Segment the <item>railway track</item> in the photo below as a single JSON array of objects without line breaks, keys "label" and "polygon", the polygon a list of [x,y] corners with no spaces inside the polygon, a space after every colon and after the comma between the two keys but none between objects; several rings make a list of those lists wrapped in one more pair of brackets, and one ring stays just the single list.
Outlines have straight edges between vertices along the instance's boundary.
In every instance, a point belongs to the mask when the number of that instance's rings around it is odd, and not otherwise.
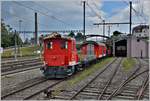
[{"label": "railway track", "polygon": [[149,82],[149,74],[147,74],[147,77],[143,80],[143,84],[141,85],[137,91],[137,96],[134,98],[140,100],[143,98],[144,94],[145,91],[148,86]]},{"label": "railway track", "polygon": [[23,60],[16,62],[12,63],[14,62],[2,63],[1,73],[2,72],[1,76],[3,76],[11,74],[20,72],[29,70],[39,68],[42,66],[43,66],[43,65],[42,61],[38,58],[34,59],[24,60],[23,62]]},{"label": "railway track", "polygon": [[37,77],[39,78],[35,78],[31,80],[26,81],[15,86],[17,87],[10,89],[3,91],[2,90],[2,94],[1,99],[4,100],[24,100],[29,99],[42,92],[46,89],[48,89],[55,86],[63,81],[64,81],[64,79],[60,80],[48,80],[42,77]]},{"label": "railway track", "polygon": [[17,65],[29,63],[36,62],[42,60],[39,58],[35,58],[31,59],[27,59],[15,61],[3,62],[1,64],[2,68],[14,67],[12,66]]},{"label": "railway track", "polygon": [[[76,91],[74,91],[68,92],[67,90],[67,94],[71,94],[69,95],[60,96],[56,96],[53,98],[58,99],[70,99],[68,100],[76,99],[76,98],[79,94],[83,92],[84,88],[85,89],[92,83],[104,72],[109,68],[110,69],[112,68],[110,68],[112,64],[118,60],[119,59],[114,59],[111,63],[107,64],[107,66],[98,73],[91,79],[87,82],[89,83],[87,83]],[[63,94],[65,92],[66,93],[64,90]],[[72,94],[72,92],[73,92],[73,93]],[[70,97],[70,95],[71,95],[71,96]]]},{"label": "railway track", "polygon": [[[110,78],[108,80],[106,80],[106,83],[105,86],[103,88],[102,91],[100,91],[100,89],[99,89],[99,95],[98,95],[98,99],[101,99],[102,96],[103,96],[103,93],[104,93],[110,84],[113,78],[113,79],[119,67],[119,69],[122,59],[117,59],[117,60],[112,62],[112,64],[109,65],[107,68],[107,69],[109,68],[111,70],[114,72],[109,76]],[[78,95],[83,92],[82,91],[84,92],[84,90],[86,88],[88,89],[89,86],[88,85],[90,84],[93,83],[93,79],[92,82],[88,83],[85,87],[82,88],[83,89],[76,93],[74,95],[69,98],[70,100],[75,99],[77,96]],[[114,63],[116,63],[117,62],[117,65],[115,65],[115,68],[111,66],[114,65]],[[107,70],[99,74],[99,75],[102,75],[102,73],[106,73]],[[98,77],[94,78],[94,80],[98,80],[99,76]],[[113,71],[113,69],[115,70]],[[111,69],[110,68],[111,68]],[[112,68],[113,68],[113,69]],[[101,92],[101,93],[100,92]],[[81,96],[80,97],[81,97]]]},{"label": "railway track", "polygon": [[[138,77],[148,72],[149,70],[150,69],[145,69],[141,71],[140,70],[142,65],[140,61],[139,62],[138,68],[137,68],[128,75],[128,77],[123,81],[118,82],[120,79],[114,82],[113,80],[117,77],[115,76],[120,76],[118,73],[122,59],[115,59],[110,63],[103,69],[98,73],[93,78],[89,80],[87,84],[83,85],[82,87],[77,90],[71,91],[64,90],[62,93],[63,93],[63,96],[54,96],[55,99],[65,99],[69,100],[76,99],[94,99],[101,100],[120,99],[126,99],[130,100],[139,99],[137,100],[145,99],[149,99],[148,84],[149,84],[148,79],[149,81],[149,76],[147,75],[145,79],[143,79],[143,84],[138,86],[130,84],[130,82],[134,80]],[[7,100],[11,99],[12,100],[26,100],[34,98],[34,96],[38,96],[37,95],[50,89],[65,80],[47,80],[43,78],[41,79],[38,78],[34,80],[33,81],[31,80],[25,83],[19,84],[20,85],[20,89],[18,85],[17,87],[12,90],[10,90],[3,92],[2,90],[2,95],[1,99]],[[111,71],[112,72],[107,75],[108,78],[103,78],[106,80],[101,80],[101,75],[106,74],[107,71]]]},{"label": "railway track", "polygon": [[27,60],[31,59],[29,60],[33,59],[40,58],[39,56],[29,56],[25,57],[18,57],[16,61],[13,56],[13,58],[1,58],[1,63],[6,63],[11,62],[9,63],[14,62]]},{"label": "railway track", "polygon": [[[133,71],[134,72],[130,74],[125,81],[122,82],[118,87],[118,88],[113,91],[106,99],[107,100],[115,99],[118,95],[122,95],[123,96],[123,94],[122,94],[124,91],[125,89],[125,91],[130,89],[126,89],[126,85],[129,85],[131,81],[135,80],[135,79],[144,74],[150,71],[149,70],[148,68],[142,71],[139,70],[143,67],[142,66],[140,59],[139,61],[138,59],[139,63],[139,67],[135,69],[137,70]],[[132,90],[132,94],[128,95],[130,94],[126,95],[128,96],[124,95],[124,97],[121,98],[125,99],[129,99],[125,97],[132,96],[131,97],[130,100],[135,100],[137,95],[136,94],[137,91],[139,90],[140,86],[137,88],[133,91]],[[144,97],[147,98],[148,100],[148,97]]]},{"label": "railway track", "polygon": [[[121,61],[120,59],[118,63],[117,60],[115,60],[104,69],[92,79],[86,84],[77,90],[71,91],[67,91],[62,92],[62,95],[56,96],[53,98],[58,99],[65,99],[69,100],[78,99],[93,99],[102,100],[119,99],[126,99],[130,100],[139,99],[149,99],[149,92],[145,92],[147,87],[148,87],[148,76],[147,79],[143,81],[143,85],[135,86],[137,85],[131,85],[130,82],[134,80],[140,76],[148,72],[150,70],[146,69],[140,72],[141,66],[141,62],[139,65],[135,70],[131,72],[129,76],[124,80],[120,81],[113,82],[113,80],[115,81],[115,77],[120,76],[119,73],[117,75],[117,70],[118,70],[120,66]],[[102,80],[98,77],[107,72],[107,68],[109,71],[110,67],[113,68],[111,75],[110,75],[106,77],[110,77],[108,79],[104,78],[105,80],[100,81]],[[112,67],[117,61],[116,67]],[[95,80],[98,84],[94,85]],[[140,92],[137,96],[137,91]],[[120,72],[119,70],[118,72]]]},{"label": "railway track", "polygon": [[7,61],[5,60],[4,62],[3,58],[1,63],[2,65],[6,64],[17,63],[27,61],[29,61],[39,59],[41,58],[37,57],[35,58],[26,58],[18,60],[14,60],[14,59]]},{"label": "railway track", "polygon": [[38,69],[44,65],[35,65],[37,66],[26,67],[22,68],[18,68],[18,69],[5,72],[3,72],[2,71],[1,76],[5,76],[13,74],[22,72],[35,69]]}]

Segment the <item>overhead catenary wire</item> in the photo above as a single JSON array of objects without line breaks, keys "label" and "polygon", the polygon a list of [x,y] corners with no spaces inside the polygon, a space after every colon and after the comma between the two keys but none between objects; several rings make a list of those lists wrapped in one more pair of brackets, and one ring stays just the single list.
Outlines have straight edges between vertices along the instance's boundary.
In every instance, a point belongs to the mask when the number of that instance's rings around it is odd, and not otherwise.
[{"label": "overhead catenary wire", "polygon": [[[132,6],[132,9],[135,13],[138,18],[142,21],[141,18],[142,19],[146,22],[147,22],[146,18],[139,12]],[[123,0],[122,0],[125,4],[129,5],[129,3],[127,1]],[[141,19],[139,18],[140,15]]]},{"label": "overhead catenary wire", "polygon": [[88,3],[86,3],[87,5],[91,10],[92,11],[94,12],[99,19],[103,20],[101,16],[91,7]]},{"label": "overhead catenary wire", "polygon": [[[15,14],[12,14],[12,13],[8,13],[11,14],[12,16],[16,18],[19,18],[18,20],[15,21],[23,20],[22,21],[30,21],[30,22],[34,20],[31,20],[32,19],[24,18],[24,17],[21,17]],[[22,33],[27,32],[27,35],[30,32],[30,33],[33,33],[34,31],[21,31]],[[48,26],[49,25],[41,24],[41,23],[38,23],[38,25]],[[51,30],[51,31],[56,31],[56,30]],[[64,30],[64,31],[69,31],[69,30]],[[76,29],[72,29],[77,31]],[[62,30],[58,30],[58,31],[62,31]],[[18,26],[15,26],[15,27],[18,27]],[[78,30],[78,31],[81,31],[81,30]],[[5,11],[8,12],[8,11]],[[48,31],[48,30],[45,30]],[[43,31],[43,30],[42,30]],[[70,30],[71,31],[71,30]],[[18,31],[19,32],[19,31]]]},{"label": "overhead catenary wire", "polygon": [[[13,14],[8,12],[9,14],[11,14],[13,17],[18,18],[18,22],[19,20],[22,20],[22,21],[32,21],[32,22],[35,22],[32,20],[28,18],[21,17],[15,14]],[[38,22],[38,24],[39,26],[44,26],[44,27],[46,26],[47,28],[49,25],[48,25],[41,23]],[[7,11],[6,11],[7,12]],[[16,27],[16,26],[15,27]]]},{"label": "overhead catenary wire", "polygon": [[22,6],[31,10],[35,12],[37,12],[41,14],[51,18],[55,20],[64,24],[65,25],[70,26],[70,25],[61,20],[56,17],[52,15],[49,15],[45,13],[31,7],[25,5],[19,2],[13,1],[13,3],[18,4],[16,5]]},{"label": "overhead catenary wire", "polygon": [[141,14],[132,7],[133,10],[138,17],[138,15],[141,16],[144,20],[146,23],[146,18]]},{"label": "overhead catenary wire", "polygon": [[42,8],[46,10],[48,14],[49,13],[51,12],[54,13],[51,11],[46,7],[34,1],[29,1],[32,3],[35,5],[36,5],[40,8]]},{"label": "overhead catenary wire", "polygon": [[[46,10],[48,14],[49,13],[53,13],[51,10],[44,6],[40,4],[35,2],[36,1],[29,1],[32,3],[35,5],[36,5],[40,8],[42,8]],[[55,16],[51,15],[52,16],[60,20],[60,17],[59,18]],[[73,26],[70,24],[68,24],[68,26]],[[61,20],[63,23],[64,21]]]}]

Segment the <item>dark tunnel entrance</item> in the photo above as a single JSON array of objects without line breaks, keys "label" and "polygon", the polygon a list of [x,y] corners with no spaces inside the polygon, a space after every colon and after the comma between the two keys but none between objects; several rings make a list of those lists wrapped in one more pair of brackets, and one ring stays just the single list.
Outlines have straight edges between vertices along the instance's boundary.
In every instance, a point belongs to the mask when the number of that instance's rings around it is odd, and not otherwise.
[{"label": "dark tunnel entrance", "polygon": [[120,57],[126,57],[127,55],[127,40],[122,40],[115,43],[115,56]]}]

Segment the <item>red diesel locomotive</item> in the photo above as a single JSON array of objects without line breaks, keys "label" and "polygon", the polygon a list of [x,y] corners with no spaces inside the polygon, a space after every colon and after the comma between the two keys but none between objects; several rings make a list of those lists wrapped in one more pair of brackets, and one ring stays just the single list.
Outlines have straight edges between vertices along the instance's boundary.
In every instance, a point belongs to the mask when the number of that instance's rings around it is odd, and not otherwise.
[{"label": "red diesel locomotive", "polygon": [[98,43],[94,41],[85,41],[81,46],[80,51],[80,55],[78,55],[76,47],[76,43],[75,39],[66,37],[62,37],[60,34],[56,33],[52,33],[51,35],[44,38],[43,40],[44,44],[43,55],[43,59],[45,66],[41,68],[45,77],[50,78],[64,78],[69,76],[70,75],[71,75],[82,68],[84,68],[86,64],[90,63],[92,61],[102,57],[106,56],[106,51],[107,49],[104,43]]},{"label": "red diesel locomotive", "polygon": [[63,78],[69,75],[70,75],[75,72],[75,65],[76,67],[79,63],[78,62],[78,58],[76,46],[76,42],[75,39],[71,38],[63,37],[57,33],[52,33],[51,36],[45,37],[43,41],[44,41],[44,51],[43,55],[45,67],[41,68],[42,71],[43,69],[43,75],[44,73],[45,77],[52,78]]}]

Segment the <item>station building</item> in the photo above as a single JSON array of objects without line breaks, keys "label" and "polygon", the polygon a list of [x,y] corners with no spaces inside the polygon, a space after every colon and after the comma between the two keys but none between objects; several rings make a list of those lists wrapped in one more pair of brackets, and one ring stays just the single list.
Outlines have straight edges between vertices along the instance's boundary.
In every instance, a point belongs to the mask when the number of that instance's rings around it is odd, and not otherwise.
[{"label": "station building", "polygon": [[140,38],[134,37],[129,37],[127,40],[127,57],[135,57],[148,58],[149,56],[149,42],[146,40]]}]

